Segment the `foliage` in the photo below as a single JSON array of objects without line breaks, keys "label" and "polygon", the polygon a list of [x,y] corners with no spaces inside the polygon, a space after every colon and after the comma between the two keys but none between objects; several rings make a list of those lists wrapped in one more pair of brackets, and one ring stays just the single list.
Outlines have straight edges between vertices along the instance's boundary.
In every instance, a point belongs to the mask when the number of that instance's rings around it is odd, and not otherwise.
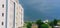
[{"label": "foliage", "polygon": [[57,25],[57,21],[59,20],[54,19],[54,21],[52,21],[48,24],[51,26],[54,26],[52,25],[56,26]]},{"label": "foliage", "polygon": [[36,23],[38,26],[38,28],[41,28],[41,25],[44,23],[40,20],[37,20]]},{"label": "foliage", "polygon": [[53,22],[55,26],[56,24],[57,26],[57,20],[55,18]]},{"label": "foliage", "polygon": [[[53,21],[50,22],[48,22],[48,24],[46,24],[42,22],[41,19],[36,21],[36,22],[25,22],[27,24],[26,26],[27,26],[27,28],[31,28],[31,27],[33,23],[36,23],[38,25],[38,28],[48,28],[49,26],[52,26],[52,28],[57,25],[58,20],[55,19]],[[48,26],[48,25],[50,25]],[[59,21],[60,21],[60,20]]]},{"label": "foliage", "polygon": [[42,23],[41,28],[48,28],[48,25],[47,24],[43,24]]},{"label": "foliage", "polygon": [[27,24],[27,28],[31,28],[32,24],[33,23],[29,22]]}]

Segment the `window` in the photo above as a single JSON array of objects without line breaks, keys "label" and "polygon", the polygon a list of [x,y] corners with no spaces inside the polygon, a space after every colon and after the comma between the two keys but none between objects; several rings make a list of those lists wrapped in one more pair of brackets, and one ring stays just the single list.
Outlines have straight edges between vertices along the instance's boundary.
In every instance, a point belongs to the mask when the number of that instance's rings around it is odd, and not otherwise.
[{"label": "window", "polygon": [[4,16],[4,13],[2,13],[2,16]]},{"label": "window", "polygon": [[4,4],[3,3],[2,8],[4,8]]},{"label": "window", "polygon": [[4,24],[2,21],[2,26]]}]

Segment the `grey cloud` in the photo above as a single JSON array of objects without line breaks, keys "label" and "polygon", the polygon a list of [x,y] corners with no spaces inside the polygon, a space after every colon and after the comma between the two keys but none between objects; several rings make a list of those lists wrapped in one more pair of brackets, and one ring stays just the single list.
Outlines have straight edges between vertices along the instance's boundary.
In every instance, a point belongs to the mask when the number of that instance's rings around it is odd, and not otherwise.
[{"label": "grey cloud", "polygon": [[[59,13],[60,15],[60,10],[59,12],[60,8],[60,0],[21,0],[22,3],[25,11],[25,16],[32,18],[37,18],[45,16],[46,18],[47,16],[51,18],[52,16],[59,17],[60,17]],[[32,14],[32,17],[31,16]]]}]

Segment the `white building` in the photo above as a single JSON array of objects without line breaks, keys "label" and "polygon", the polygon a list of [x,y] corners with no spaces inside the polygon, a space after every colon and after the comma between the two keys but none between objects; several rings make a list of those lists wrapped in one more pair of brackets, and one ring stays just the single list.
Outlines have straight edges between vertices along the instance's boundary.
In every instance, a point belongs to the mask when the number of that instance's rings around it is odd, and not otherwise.
[{"label": "white building", "polygon": [[24,11],[21,5],[20,5],[18,0],[0,0],[0,28],[19,28],[23,27],[24,23]]},{"label": "white building", "polygon": [[47,24],[49,22],[48,18],[47,20],[43,21],[43,23]]}]

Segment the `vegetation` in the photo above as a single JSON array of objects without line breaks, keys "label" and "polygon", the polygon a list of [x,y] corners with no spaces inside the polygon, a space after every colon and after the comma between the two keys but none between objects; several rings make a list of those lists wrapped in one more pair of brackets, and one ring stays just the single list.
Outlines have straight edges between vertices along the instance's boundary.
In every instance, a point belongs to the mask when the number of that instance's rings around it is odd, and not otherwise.
[{"label": "vegetation", "polygon": [[35,22],[26,22],[27,25],[26,26],[27,28],[31,28],[32,24],[34,23],[38,25],[38,28],[50,28],[48,27],[54,28],[54,26],[56,26],[59,21],[60,23],[60,20],[53,19],[55,20],[52,21],[47,23],[47,24],[41,21],[41,20],[42,19],[38,20]]},{"label": "vegetation", "polygon": [[57,24],[57,20],[55,18],[53,22],[56,27]]},{"label": "vegetation", "polygon": [[31,28],[32,24],[33,23],[29,22],[27,24],[27,28]]},{"label": "vegetation", "polygon": [[42,24],[41,27],[42,28],[48,28],[50,27],[46,24]]},{"label": "vegetation", "polygon": [[36,23],[38,26],[38,28],[41,28],[42,22],[41,20],[37,20]]}]

